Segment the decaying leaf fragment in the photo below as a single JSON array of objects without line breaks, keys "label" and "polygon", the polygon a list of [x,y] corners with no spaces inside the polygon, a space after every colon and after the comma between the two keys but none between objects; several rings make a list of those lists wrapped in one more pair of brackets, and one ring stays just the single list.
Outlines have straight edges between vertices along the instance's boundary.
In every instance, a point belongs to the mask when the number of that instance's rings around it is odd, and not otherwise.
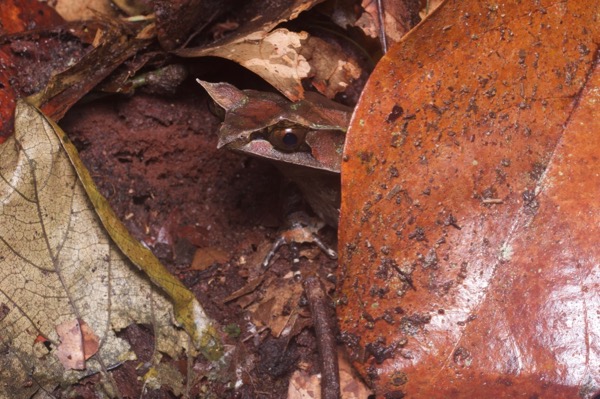
[{"label": "decaying leaf fragment", "polygon": [[262,14],[235,33],[209,46],[176,50],[175,54],[184,57],[216,56],[231,60],[259,75],[293,102],[304,99],[303,79],[315,77],[315,87],[322,93],[331,98],[337,93],[345,90],[350,83],[361,75],[362,70],[357,61],[347,56],[338,48],[323,40],[316,39],[305,31],[296,32],[283,28],[274,29],[279,23],[296,18],[301,12],[310,9],[321,0],[295,1],[290,4],[282,3],[263,10]]},{"label": "decaying leaf fragment", "polygon": [[144,36],[148,33],[144,29],[135,37],[130,37],[125,33],[126,29],[117,23],[111,21],[111,23],[103,23],[96,31],[94,48],[86,54],[75,64],[63,71],[52,76],[44,89],[29,97],[28,101],[44,111],[44,113],[56,121],[62,118],[69,109],[74,104],[90,91],[125,61],[147,46],[150,42],[149,38]]},{"label": "decaying leaf fragment", "polygon": [[282,92],[285,96],[295,101],[303,98],[303,89],[301,83],[302,79],[308,77],[311,68],[307,61],[300,53],[303,41],[307,40],[308,36],[306,32],[296,33],[283,28],[268,32],[254,32],[235,41],[225,44],[221,44],[194,52],[194,56],[215,56],[230,59],[256,73]]},{"label": "decaying leaf fragment", "polygon": [[70,319],[56,326],[56,330],[60,340],[60,344],[57,349],[56,355],[66,370],[72,369],[81,370],[85,370],[85,361],[98,352],[99,344],[99,338],[91,329],[89,325],[83,321],[79,321],[75,319]]},{"label": "decaying leaf fragment", "polygon": [[334,98],[337,93],[344,92],[353,81],[358,79],[364,71],[362,69],[353,58],[348,56],[341,47],[314,36],[310,36],[303,44],[300,53],[311,67],[311,71],[310,76],[312,85],[322,94],[329,98]]},{"label": "decaying leaf fragment", "polygon": [[386,38],[385,39],[388,45],[398,42],[407,32],[419,22],[418,12],[420,7],[420,1],[411,0],[407,1],[393,0],[383,0],[379,1],[373,0],[362,0],[361,5],[363,12],[354,24],[364,31],[366,35],[375,38],[381,36],[382,32],[380,21],[382,21]]},{"label": "decaying leaf fragment", "polygon": [[[349,362],[342,352],[340,351],[338,363],[340,372],[340,395],[341,399],[366,399],[372,396],[373,392],[363,383],[352,368]],[[321,389],[321,378],[320,374],[316,374],[310,375],[306,372],[302,370],[297,370],[291,376],[288,387],[288,395],[287,399],[317,399],[322,398]]]},{"label": "decaying leaf fragment", "polygon": [[[175,327],[172,304],[123,256],[124,251],[158,283],[175,303],[175,315],[198,342],[211,335],[209,322],[193,295],[163,268],[148,250],[132,240],[95,189],[84,169],[78,171],[86,181],[87,193],[57,136],[65,134],[34,108],[23,102],[18,102],[15,122],[15,133],[0,148],[0,344],[3,352],[0,358],[0,397],[28,397],[39,389],[52,390],[56,384],[76,380],[84,375],[104,370],[98,359],[107,367],[133,357],[126,343],[114,333],[134,322],[155,325],[157,349],[176,358],[183,347],[189,352],[187,335]],[[74,319],[89,325],[90,333],[99,337],[99,352],[86,361],[84,372],[66,371],[57,359],[56,350],[60,342],[56,327]],[[121,251],[102,227],[102,222],[110,230]],[[214,340],[210,338],[203,341],[209,353]],[[74,151],[66,141],[64,146]],[[11,370],[10,379],[5,370]]]}]

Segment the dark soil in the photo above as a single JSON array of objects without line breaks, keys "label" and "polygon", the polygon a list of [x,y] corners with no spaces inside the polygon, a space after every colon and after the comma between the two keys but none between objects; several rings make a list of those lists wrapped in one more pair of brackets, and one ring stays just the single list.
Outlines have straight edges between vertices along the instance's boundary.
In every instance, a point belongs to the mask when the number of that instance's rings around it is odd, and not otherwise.
[{"label": "dark soil", "polygon": [[[266,330],[252,337],[252,320],[237,299],[223,304],[223,299],[246,284],[249,278],[262,274],[259,264],[266,249],[275,238],[280,224],[279,207],[280,177],[273,166],[258,160],[245,158],[216,148],[216,133],[220,121],[209,112],[204,91],[190,80],[175,96],[169,98],[140,94],[130,97],[114,96],[78,105],[69,112],[60,124],[79,148],[81,156],[100,189],[134,236],[146,244],[172,272],[194,292],[209,314],[222,326],[235,326],[241,330],[240,334],[224,335],[230,350],[230,367],[211,380],[198,378],[212,366],[204,359],[192,359],[195,380],[191,385],[191,398],[202,392],[203,398],[286,398],[289,375],[300,366],[310,372],[318,372],[315,341],[311,328],[299,329],[293,337],[275,339]],[[112,374],[124,398],[140,398],[142,386],[135,368],[136,362],[117,368]],[[152,346],[152,330],[143,326],[133,326],[122,333],[142,360]],[[215,263],[204,270],[191,270],[189,266],[197,249],[225,251],[227,261]],[[267,273],[272,278],[287,275],[292,268],[289,250],[282,248]],[[304,259],[292,269],[316,268],[328,273],[336,263],[317,253],[314,260]],[[161,398],[176,397],[163,389],[143,396]],[[185,359],[179,361],[184,376],[189,365]],[[330,243],[334,240],[334,231],[325,231]],[[86,386],[83,382],[79,388],[85,398]]]}]

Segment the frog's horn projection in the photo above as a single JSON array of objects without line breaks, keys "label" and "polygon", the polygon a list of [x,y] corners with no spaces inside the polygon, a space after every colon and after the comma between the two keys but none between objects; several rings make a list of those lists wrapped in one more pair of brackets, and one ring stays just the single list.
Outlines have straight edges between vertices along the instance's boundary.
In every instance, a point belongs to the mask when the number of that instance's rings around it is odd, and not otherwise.
[{"label": "frog's horn projection", "polygon": [[207,91],[212,100],[225,111],[219,133],[218,149],[235,142],[246,142],[250,140],[250,135],[277,122],[281,113],[281,106],[290,102],[275,93],[247,90],[242,91],[227,82],[213,83],[197,80]]},{"label": "frog's horn projection", "polygon": [[196,81],[207,91],[210,96],[216,103],[227,111],[231,109],[236,105],[246,100],[247,98],[246,94],[232,85],[224,82],[218,83],[211,83],[197,79]]}]

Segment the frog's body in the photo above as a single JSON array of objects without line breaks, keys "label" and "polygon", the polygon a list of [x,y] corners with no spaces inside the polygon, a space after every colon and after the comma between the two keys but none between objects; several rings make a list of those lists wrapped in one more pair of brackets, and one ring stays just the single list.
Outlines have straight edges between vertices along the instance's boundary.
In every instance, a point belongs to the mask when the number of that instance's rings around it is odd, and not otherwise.
[{"label": "frog's body", "polygon": [[301,165],[290,164],[277,161],[276,165],[281,172],[298,186],[310,206],[317,215],[327,224],[337,228],[338,224],[340,203],[340,177],[339,173],[335,173],[316,170],[307,170],[307,168]]},{"label": "frog's body", "polygon": [[340,200],[340,170],[345,131],[349,123],[352,110],[314,93],[306,93],[305,100],[293,103],[275,93],[246,90],[242,91],[226,83],[211,83],[199,81],[215,102],[225,110],[224,120],[219,133],[219,146],[245,154],[273,161],[283,174],[297,185],[314,212],[328,224],[337,228]]}]

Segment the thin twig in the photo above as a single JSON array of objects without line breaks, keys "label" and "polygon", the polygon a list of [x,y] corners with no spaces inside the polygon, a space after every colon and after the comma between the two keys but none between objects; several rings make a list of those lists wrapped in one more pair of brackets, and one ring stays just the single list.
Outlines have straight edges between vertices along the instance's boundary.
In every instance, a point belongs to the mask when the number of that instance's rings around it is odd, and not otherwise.
[{"label": "thin twig", "polygon": [[321,384],[321,399],[340,399],[340,394],[339,370],[334,329],[332,318],[328,310],[328,300],[321,282],[317,276],[311,275],[305,279],[303,285],[309,304],[316,336],[322,375]]},{"label": "thin twig", "polygon": [[385,35],[384,14],[383,1],[381,0],[377,0],[378,18],[379,23],[380,39],[383,54],[386,54],[388,49],[387,42],[386,33]]}]

